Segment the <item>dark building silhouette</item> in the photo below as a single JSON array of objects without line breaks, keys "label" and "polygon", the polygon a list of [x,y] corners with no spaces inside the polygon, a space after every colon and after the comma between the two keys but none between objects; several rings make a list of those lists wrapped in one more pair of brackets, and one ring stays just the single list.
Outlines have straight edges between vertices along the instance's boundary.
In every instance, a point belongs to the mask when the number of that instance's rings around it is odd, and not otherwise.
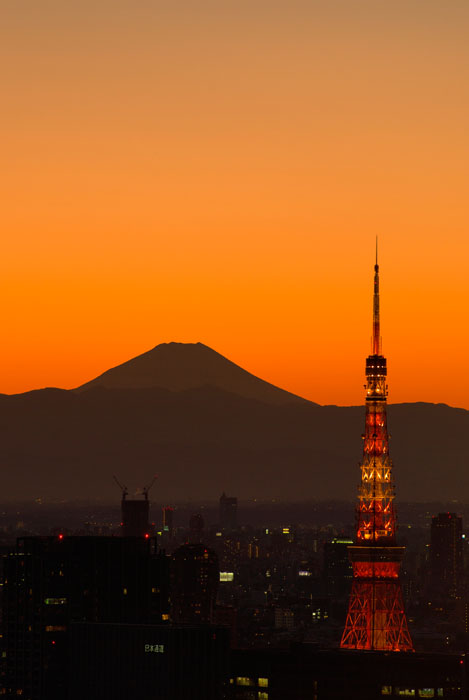
[{"label": "dark building silhouette", "polygon": [[430,561],[431,579],[431,588],[434,595],[444,597],[457,597],[461,589],[463,569],[462,530],[462,518],[453,513],[441,513],[432,518],[431,529]]},{"label": "dark building silhouette", "polygon": [[174,514],[173,508],[166,506],[162,508],[162,529],[164,534],[171,538],[173,535],[173,512]]},{"label": "dark building silhouette", "polygon": [[348,547],[353,544],[353,540],[336,538],[324,544],[324,566],[323,570],[327,594],[334,597],[344,597],[349,595],[353,574],[352,566],[349,557]]},{"label": "dark building silhouette", "polygon": [[237,626],[238,610],[232,605],[223,605],[219,604],[215,606],[214,623],[217,625],[228,629],[230,636],[230,646],[233,648],[237,646]]},{"label": "dark building silhouette", "polygon": [[219,522],[221,529],[230,531],[237,529],[237,513],[238,501],[237,497],[229,497],[223,492],[219,502]]},{"label": "dark building silhouette", "polygon": [[451,698],[466,699],[466,662],[464,654],[428,654],[405,652],[398,654],[372,651],[319,650],[316,645],[298,644],[289,649],[265,650],[231,650],[230,665],[229,699],[236,700],[381,700],[386,697],[393,698]]},{"label": "dark building silhouette", "polygon": [[228,673],[229,630],[209,626],[196,628],[168,626],[76,623],[72,625],[70,700],[221,700]]},{"label": "dark building silhouette", "polygon": [[16,549],[4,559],[3,611],[3,647],[5,655],[4,684],[6,697],[21,696],[30,700],[62,700],[67,697],[67,669],[69,661],[69,646],[70,624],[74,621],[139,623],[148,622],[161,623],[169,618],[168,601],[168,559],[156,550],[156,540],[143,538],[95,537],[26,537],[18,540]]},{"label": "dark building silhouette", "polygon": [[203,537],[203,533],[205,524],[203,517],[200,513],[196,513],[190,516],[189,523],[189,534],[190,542],[195,543],[201,543]]},{"label": "dark building silhouette", "polygon": [[121,503],[122,513],[122,533],[123,537],[150,537],[149,509],[149,503],[148,499],[131,500],[124,497]]},{"label": "dark building silhouette", "polygon": [[195,543],[182,545],[173,554],[171,564],[171,620],[177,624],[208,624],[213,622],[215,606],[219,581],[219,569],[218,558],[215,552],[207,548],[202,544]]},{"label": "dark building silhouette", "polygon": [[129,499],[127,486],[121,484],[115,475],[113,478],[122,491],[121,509],[122,527],[122,535],[125,537],[144,537],[149,538],[151,530],[149,519],[149,491],[157,479],[156,474],[150,483],[142,489],[142,499]]}]

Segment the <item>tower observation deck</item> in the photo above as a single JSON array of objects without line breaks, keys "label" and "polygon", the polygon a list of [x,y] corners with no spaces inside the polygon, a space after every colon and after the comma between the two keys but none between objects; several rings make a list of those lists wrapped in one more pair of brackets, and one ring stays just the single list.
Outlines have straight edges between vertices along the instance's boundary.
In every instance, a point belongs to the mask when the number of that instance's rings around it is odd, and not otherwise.
[{"label": "tower observation deck", "polygon": [[360,465],[361,475],[356,512],[357,518],[356,543],[348,548],[353,570],[353,579],[346,621],[340,647],[347,649],[394,651],[412,651],[413,647],[404,610],[399,574],[404,548],[396,545],[396,520],[394,508],[394,485],[389,447],[386,410],[387,400],[387,364],[381,350],[379,294],[379,267],[376,253],[374,277],[372,354],[366,359],[366,399],[365,428],[362,461]]}]

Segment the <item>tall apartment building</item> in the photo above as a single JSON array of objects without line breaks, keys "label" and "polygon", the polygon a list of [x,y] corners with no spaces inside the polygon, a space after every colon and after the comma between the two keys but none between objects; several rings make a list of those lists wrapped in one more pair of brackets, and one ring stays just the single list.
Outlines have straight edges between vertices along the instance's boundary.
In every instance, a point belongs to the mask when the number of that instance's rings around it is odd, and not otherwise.
[{"label": "tall apartment building", "polygon": [[219,521],[220,527],[224,530],[231,531],[237,529],[237,513],[238,501],[237,497],[231,497],[223,493],[219,502]]},{"label": "tall apartment building", "polygon": [[431,586],[434,595],[445,597],[457,597],[461,590],[463,569],[462,530],[462,518],[453,513],[441,513],[432,518],[431,529],[430,560]]}]

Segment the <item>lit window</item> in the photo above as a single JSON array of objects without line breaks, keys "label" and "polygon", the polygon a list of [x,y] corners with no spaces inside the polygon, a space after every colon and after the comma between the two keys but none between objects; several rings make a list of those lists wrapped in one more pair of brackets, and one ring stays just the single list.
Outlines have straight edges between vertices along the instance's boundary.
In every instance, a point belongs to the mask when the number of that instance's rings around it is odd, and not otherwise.
[{"label": "lit window", "polygon": [[234,580],[234,572],[220,572],[219,574],[219,578],[220,582],[230,582]]},{"label": "lit window", "polygon": [[381,695],[386,696],[388,695],[392,695],[392,686],[382,686]]},{"label": "lit window", "polygon": [[395,691],[395,695],[399,696],[400,697],[415,697],[416,695],[415,689],[405,688],[396,688]]},{"label": "lit window", "polygon": [[123,595],[127,595],[128,591],[127,588],[123,588]]},{"label": "lit window", "polygon": [[418,690],[418,697],[423,698],[433,698],[435,697],[435,693],[434,688],[423,688]]},{"label": "lit window", "polygon": [[258,678],[258,686],[261,687],[268,687],[269,683],[269,682],[268,678]]},{"label": "lit window", "polygon": [[258,694],[258,700],[268,700],[269,696],[267,692],[259,691]]},{"label": "lit window", "polygon": [[152,644],[145,644],[144,648],[146,653],[148,652],[155,653],[164,653],[164,645]]},{"label": "lit window", "polygon": [[169,619],[169,614],[162,614],[162,620],[164,621],[168,621]]},{"label": "lit window", "polygon": [[48,632],[66,631],[66,626],[62,625],[48,625],[45,627],[45,631]]},{"label": "lit window", "polygon": [[254,686],[255,684],[253,679],[246,677],[237,677],[236,682],[237,685],[242,686]]}]

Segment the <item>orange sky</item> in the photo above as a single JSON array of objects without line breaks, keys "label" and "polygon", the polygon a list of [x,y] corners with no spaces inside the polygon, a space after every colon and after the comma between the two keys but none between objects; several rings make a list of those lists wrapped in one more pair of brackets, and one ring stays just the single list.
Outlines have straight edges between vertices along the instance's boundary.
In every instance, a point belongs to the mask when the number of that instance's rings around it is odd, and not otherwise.
[{"label": "orange sky", "polygon": [[363,402],[364,359],[370,348],[374,235],[380,236],[383,348],[389,362],[390,401],[434,401],[469,408],[469,374],[466,366],[469,246],[469,138],[469,5],[467,0],[325,0],[121,1],[6,0],[0,12],[1,108],[2,131],[0,292],[2,329],[0,391],[9,393],[47,386],[73,387],[163,341],[202,341],[264,379],[321,403],[354,404]]}]

